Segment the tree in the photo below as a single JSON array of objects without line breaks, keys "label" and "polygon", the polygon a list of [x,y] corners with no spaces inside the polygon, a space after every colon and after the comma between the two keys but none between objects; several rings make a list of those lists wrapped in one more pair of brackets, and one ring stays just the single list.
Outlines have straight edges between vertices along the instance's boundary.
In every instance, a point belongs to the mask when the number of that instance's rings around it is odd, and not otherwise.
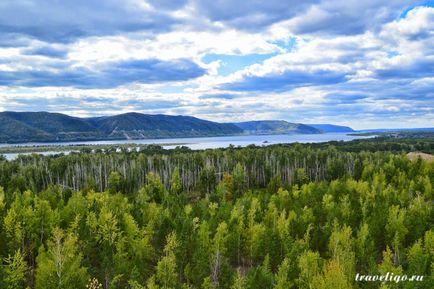
[{"label": "tree", "polygon": [[408,273],[415,275],[426,275],[429,265],[429,256],[423,249],[422,242],[423,241],[419,240],[413,244],[408,251],[407,255],[408,265]]},{"label": "tree", "polygon": [[[381,274],[386,275],[387,273],[391,274],[392,273],[395,275],[401,275],[403,274],[403,270],[401,266],[399,265],[396,266],[394,260],[394,255],[392,251],[391,251],[389,247],[388,246],[384,252],[383,250],[383,258],[382,262],[378,265],[378,269]],[[400,288],[399,284],[391,284],[391,288]]]},{"label": "tree", "polygon": [[274,279],[273,273],[271,271],[269,259],[269,258],[268,254],[264,259],[264,260],[261,266],[255,267],[249,270],[246,282],[247,284],[246,288],[257,289],[268,289],[272,288]]},{"label": "tree", "polygon": [[221,199],[224,200],[228,201],[232,201],[235,195],[235,188],[234,179],[232,175],[228,173],[224,173],[222,182],[224,187],[224,196],[221,196]]},{"label": "tree", "polygon": [[151,172],[146,175],[147,183],[145,187],[145,190],[148,196],[153,200],[158,203],[161,203],[166,197],[166,191],[163,184],[162,185],[161,179],[159,176],[154,173]]},{"label": "tree", "polygon": [[285,258],[282,262],[278,269],[277,276],[276,274],[275,280],[275,284],[274,288],[277,289],[287,289],[292,287],[292,282],[290,282],[289,278],[290,266],[290,262],[288,258]]},{"label": "tree", "polygon": [[116,171],[112,171],[109,176],[108,181],[108,189],[110,193],[114,194],[118,192],[122,191],[123,185],[123,179],[122,175],[118,172]]},{"label": "tree", "polygon": [[70,233],[64,233],[61,229],[56,228],[53,233],[53,237],[47,244],[47,250],[42,245],[37,258],[36,281],[36,288],[47,289],[55,289],[84,288],[88,279],[87,269],[82,264],[82,255],[78,252],[77,243],[77,237]]},{"label": "tree", "polygon": [[357,233],[357,237],[355,241],[355,245],[356,251],[355,249],[358,271],[360,273],[366,273],[366,274],[370,273],[375,266],[375,250],[374,241],[370,235],[369,228],[368,224],[363,223]]},{"label": "tree", "polygon": [[215,236],[212,242],[213,243],[212,250],[211,271],[211,279],[213,284],[213,288],[218,288],[220,279],[220,273],[222,265],[224,261],[224,256],[226,252],[226,244],[228,237],[228,230],[227,225],[224,221],[218,225]]},{"label": "tree", "polygon": [[232,285],[230,289],[243,289],[247,288],[246,285],[246,281],[245,277],[240,274],[240,272],[237,272],[237,274]]},{"label": "tree", "polygon": [[202,284],[203,281],[209,274],[211,250],[211,244],[209,228],[209,224],[204,220],[200,225],[196,234],[194,250],[192,258],[192,269],[191,278],[193,279],[193,283],[198,287]]},{"label": "tree", "polygon": [[314,289],[313,285],[314,277],[320,274],[321,269],[322,265],[321,262],[321,258],[318,252],[313,252],[309,250],[301,254],[298,261],[298,267],[300,271],[298,280],[299,288],[308,289]]},{"label": "tree", "polygon": [[352,231],[350,227],[344,226],[341,230],[335,228],[330,237],[329,244],[329,250],[332,257],[332,260],[336,260],[336,264],[329,264],[331,271],[327,271],[328,273],[333,274],[339,274],[333,271],[336,269],[337,271],[336,265],[346,278],[347,278],[348,282],[354,278],[355,274],[355,255],[353,246],[354,242],[352,238]]},{"label": "tree", "polygon": [[171,185],[171,191],[173,194],[178,195],[182,192],[183,187],[182,186],[181,178],[179,169],[177,166],[173,171],[170,183]]},{"label": "tree", "polygon": [[243,167],[241,163],[237,163],[234,169],[232,174],[233,176],[234,187],[234,191],[235,197],[239,197],[243,193],[245,189],[247,184],[246,181],[246,175],[244,165]]},{"label": "tree", "polygon": [[4,284],[6,289],[24,288],[25,281],[28,267],[20,250],[17,250],[14,255],[10,255],[4,260],[5,264],[4,269]]},{"label": "tree", "polygon": [[300,188],[303,184],[307,184],[309,181],[309,179],[307,175],[306,174],[305,169],[301,168],[298,168],[295,172],[295,184],[297,184]]},{"label": "tree", "polygon": [[[346,289],[352,289],[353,287],[348,279],[349,276],[346,276],[342,266],[337,259],[332,259],[324,266],[323,273],[314,277],[312,284],[312,289],[329,289],[333,288]],[[351,276],[353,278],[355,276]]]},{"label": "tree", "polygon": [[176,270],[176,262],[175,251],[178,246],[178,241],[174,232],[167,236],[166,243],[164,250],[164,256],[158,262],[156,269],[155,278],[155,283],[161,287],[159,288],[165,289],[169,289],[176,288],[178,283],[178,276]]},{"label": "tree", "polygon": [[406,215],[406,211],[398,206],[393,206],[389,208],[389,214],[386,226],[386,234],[389,241],[388,244],[393,246],[395,252],[394,261],[396,264],[400,264],[400,252],[402,249],[403,243],[408,232],[408,230],[405,225]]},{"label": "tree", "polygon": [[208,167],[203,168],[201,172],[200,171],[199,182],[199,187],[206,196],[208,196],[214,191],[217,184],[217,182],[215,168],[211,166],[206,166]]}]

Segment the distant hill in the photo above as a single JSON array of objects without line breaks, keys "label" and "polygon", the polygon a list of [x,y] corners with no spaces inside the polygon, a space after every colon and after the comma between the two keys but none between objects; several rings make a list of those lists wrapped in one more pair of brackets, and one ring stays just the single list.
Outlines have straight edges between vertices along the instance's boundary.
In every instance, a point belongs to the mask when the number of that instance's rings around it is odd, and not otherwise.
[{"label": "distant hill", "polygon": [[88,119],[89,122],[105,135],[112,138],[131,138],[135,139],[146,138],[171,137],[184,137],[207,136],[218,136],[238,134],[242,133],[242,130],[232,124],[212,122],[188,116],[151,115],[136,113],[126,113],[126,114]]},{"label": "distant hill", "polygon": [[434,127],[427,127],[423,128],[395,128],[387,129],[383,128],[377,129],[367,129],[357,131],[359,132],[434,132]]},{"label": "distant hill", "polygon": [[354,131],[351,127],[345,126],[336,125],[330,124],[308,124],[308,125],[317,129],[325,133],[331,133],[336,132],[334,133],[343,132],[354,132]]},{"label": "distant hill", "polygon": [[0,113],[0,143],[41,142],[70,141],[99,140],[134,139],[192,137],[221,136],[255,134],[317,134],[325,132],[352,132],[352,128],[327,124],[315,125],[309,125],[298,123],[293,123],[281,120],[267,120],[230,123],[219,123],[188,116],[155,115],[135,113],[128,113],[111,116],[80,118],[58,113],[40,112],[18,112],[6,111]]},{"label": "distant hill", "polygon": [[63,141],[74,140],[97,139],[103,136],[90,124],[85,120],[57,113],[39,112],[11,112],[7,111],[0,113],[0,142],[13,142],[11,143],[24,142]]},{"label": "distant hill", "polygon": [[34,128],[24,123],[0,114],[0,142],[22,142],[35,140],[39,140],[43,141],[49,139],[52,137],[48,133],[36,128]]},{"label": "distant hill", "polygon": [[321,133],[321,131],[313,127],[306,125],[298,123],[291,123],[286,121],[278,120],[263,120],[261,121],[256,121],[238,122],[233,124],[241,129],[248,134],[286,134],[290,133],[311,134]]},{"label": "distant hill", "polygon": [[10,112],[0,112],[0,143],[37,142],[92,140],[127,139],[159,138],[170,137],[188,137],[211,136],[218,136],[242,134],[243,130],[234,125],[226,123],[218,123],[187,116],[149,115],[134,113],[129,113],[112,116],[93,118],[79,118],[57,113],[39,112]]}]

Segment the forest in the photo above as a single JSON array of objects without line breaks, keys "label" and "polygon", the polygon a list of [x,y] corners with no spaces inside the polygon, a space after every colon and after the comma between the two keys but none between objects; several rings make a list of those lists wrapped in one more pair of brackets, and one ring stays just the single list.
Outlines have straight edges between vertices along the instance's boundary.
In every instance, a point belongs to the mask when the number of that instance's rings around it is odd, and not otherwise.
[{"label": "forest", "polygon": [[[238,147],[193,151],[185,147],[167,150],[151,145],[139,151],[89,151],[56,156],[24,155],[12,161],[0,160],[0,288],[10,289],[23,288],[49,289],[54,288],[207,289],[224,288],[237,289],[298,288],[302,289],[393,288],[434,288],[434,162],[420,158],[410,160],[406,154],[417,150],[431,155],[434,151],[433,138],[385,138],[316,144],[298,144]],[[356,281],[355,275],[380,275],[389,273],[400,275],[422,275],[424,280],[416,282],[378,282]]]}]

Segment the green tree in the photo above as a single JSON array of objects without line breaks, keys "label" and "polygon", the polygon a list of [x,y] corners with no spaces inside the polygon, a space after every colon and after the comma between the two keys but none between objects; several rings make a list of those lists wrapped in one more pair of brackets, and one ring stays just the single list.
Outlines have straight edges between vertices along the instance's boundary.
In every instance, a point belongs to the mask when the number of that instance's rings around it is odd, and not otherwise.
[{"label": "green tree", "polygon": [[173,170],[170,184],[170,186],[171,192],[175,194],[175,195],[179,195],[182,191],[183,187],[182,188],[182,183],[180,173],[180,171],[178,167],[177,167]]},{"label": "green tree", "polygon": [[3,273],[4,285],[6,289],[24,288],[28,267],[20,250],[17,250],[13,256],[9,255],[4,261],[5,263]]},{"label": "green tree", "polygon": [[146,195],[156,202],[159,203],[163,202],[164,199],[165,201],[166,195],[166,191],[163,184],[162,185],[161,179],[158,175],[152,172],[149,172],[146,177],[147,183],[145,187]]},{"label": "green tree", "polygon": [[206,196],[209,196],[215,190],[217,183],[215,168],[211,166],[206,166],[208,167],[204,167],[200,173],[199,180],[199,187],[202,192],[200,192],[206,194]]},{"label": "green tree", "polygon": [[178,283],[178,277],[176,265],[176,260],[175,251],[178,246],[178,242],[175,233],[172,233],[167,236],[166,244],[164,250],[164,256],[158,262],[156,269],[155,277],[155,281],[158,286],[163,289],[169,289],[176,288]]},{"label": "green tree", "polygon": [[108,189],[110,193],[114,194],[118,192],[122,191],[123,187],[123,179],[122,175],[118,172],[116,171],[112,171],[109,176],[108,179]]},{"label": "green tree", "polygon": [[47,249],[41,247],[37,258],[36,279],[36,288],[47,289],[57,289],[84,288],[88,279],[87,269],[82,264],[82,255],[78,252],[77,243],[77,237],[70,233],[65,233],[60,229],[56,228],[53,233],[53,237],[47,244]]},{"label": "green tree", "polygon": [[298,261],[299,275],[298,280],[299,288],[306,289],[314,289],[313,285],[314,277],[320,274],[321,269],[322,265],[322,261],[320,256],[318,252],[313,252],[309,250],[301,254]]},{"label": "green tree", "polygon": [[274,288],[279,289],[288,289],[292,287],[293,283],[289,281],[290,266],[290,262],[288,258],[285,258],[282,262],[278,269],[277,276],[276,274],[275,280],[275,284]]},{"label": "green tree", "polygon": [[233,171],[232,176],[233,174],[234,191],[235,197],[239,197],[243,193],[246,188],[247,184],[246,179],[246,174],[244,166],[240,163],[237,163]]}]

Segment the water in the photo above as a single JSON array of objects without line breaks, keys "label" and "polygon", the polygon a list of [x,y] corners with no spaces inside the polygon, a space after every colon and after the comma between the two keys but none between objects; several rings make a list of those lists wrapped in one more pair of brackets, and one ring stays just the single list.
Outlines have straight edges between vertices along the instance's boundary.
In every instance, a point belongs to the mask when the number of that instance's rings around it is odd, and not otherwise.
[{"label": "water", "polygon": [[[19,155],[30,155],[34,153],[28,152],[24,152],[22,153],[9,153],[1,154],[8,160],[12,160],[16,159]],[[64,151],[60,152],[56,151],[47,151],[43,152],[35,152],[35,154],[43,155],[45,156],[61,154],[67,155],[71,153],[71,151]]]},{"label": "water", "polygon": [[[165,149],[170,149],[181,145],[186,146],[194,150],[218,148],[223,148],[231,145],[244,147],[253,144],[259,146],[286,143],[292,143],[296,142],[303,143],[313,143],[333,141],[350,141],[355,139],[368,138],[373,136],[359,136],[349,135],[345,133],[326,133],[322,134],[300,134],[266,135],[254,135],[234,136],[212,137],[190,138],[145,139],[139,140],[124,140],[102,141],[89,141],[67,142],[60,143],[58,142],[32,143],[14,144],[14,146],[60,146],[83,145],[104,145],[127,144],[155,144],[162,145]],[[10,160],[17,158],[18,154],[13,153],[3,155]],[[61,153],[53,151],[47,151],[45,152],[38,152],[38,154],[47,155],[51,155]],[[5,144],[0,144],[0,147],[5,147],[11,145]],[[19,153],[22,154],[30,154],[28,153]],[[62,152],[66,154],[69,152]]]}]

